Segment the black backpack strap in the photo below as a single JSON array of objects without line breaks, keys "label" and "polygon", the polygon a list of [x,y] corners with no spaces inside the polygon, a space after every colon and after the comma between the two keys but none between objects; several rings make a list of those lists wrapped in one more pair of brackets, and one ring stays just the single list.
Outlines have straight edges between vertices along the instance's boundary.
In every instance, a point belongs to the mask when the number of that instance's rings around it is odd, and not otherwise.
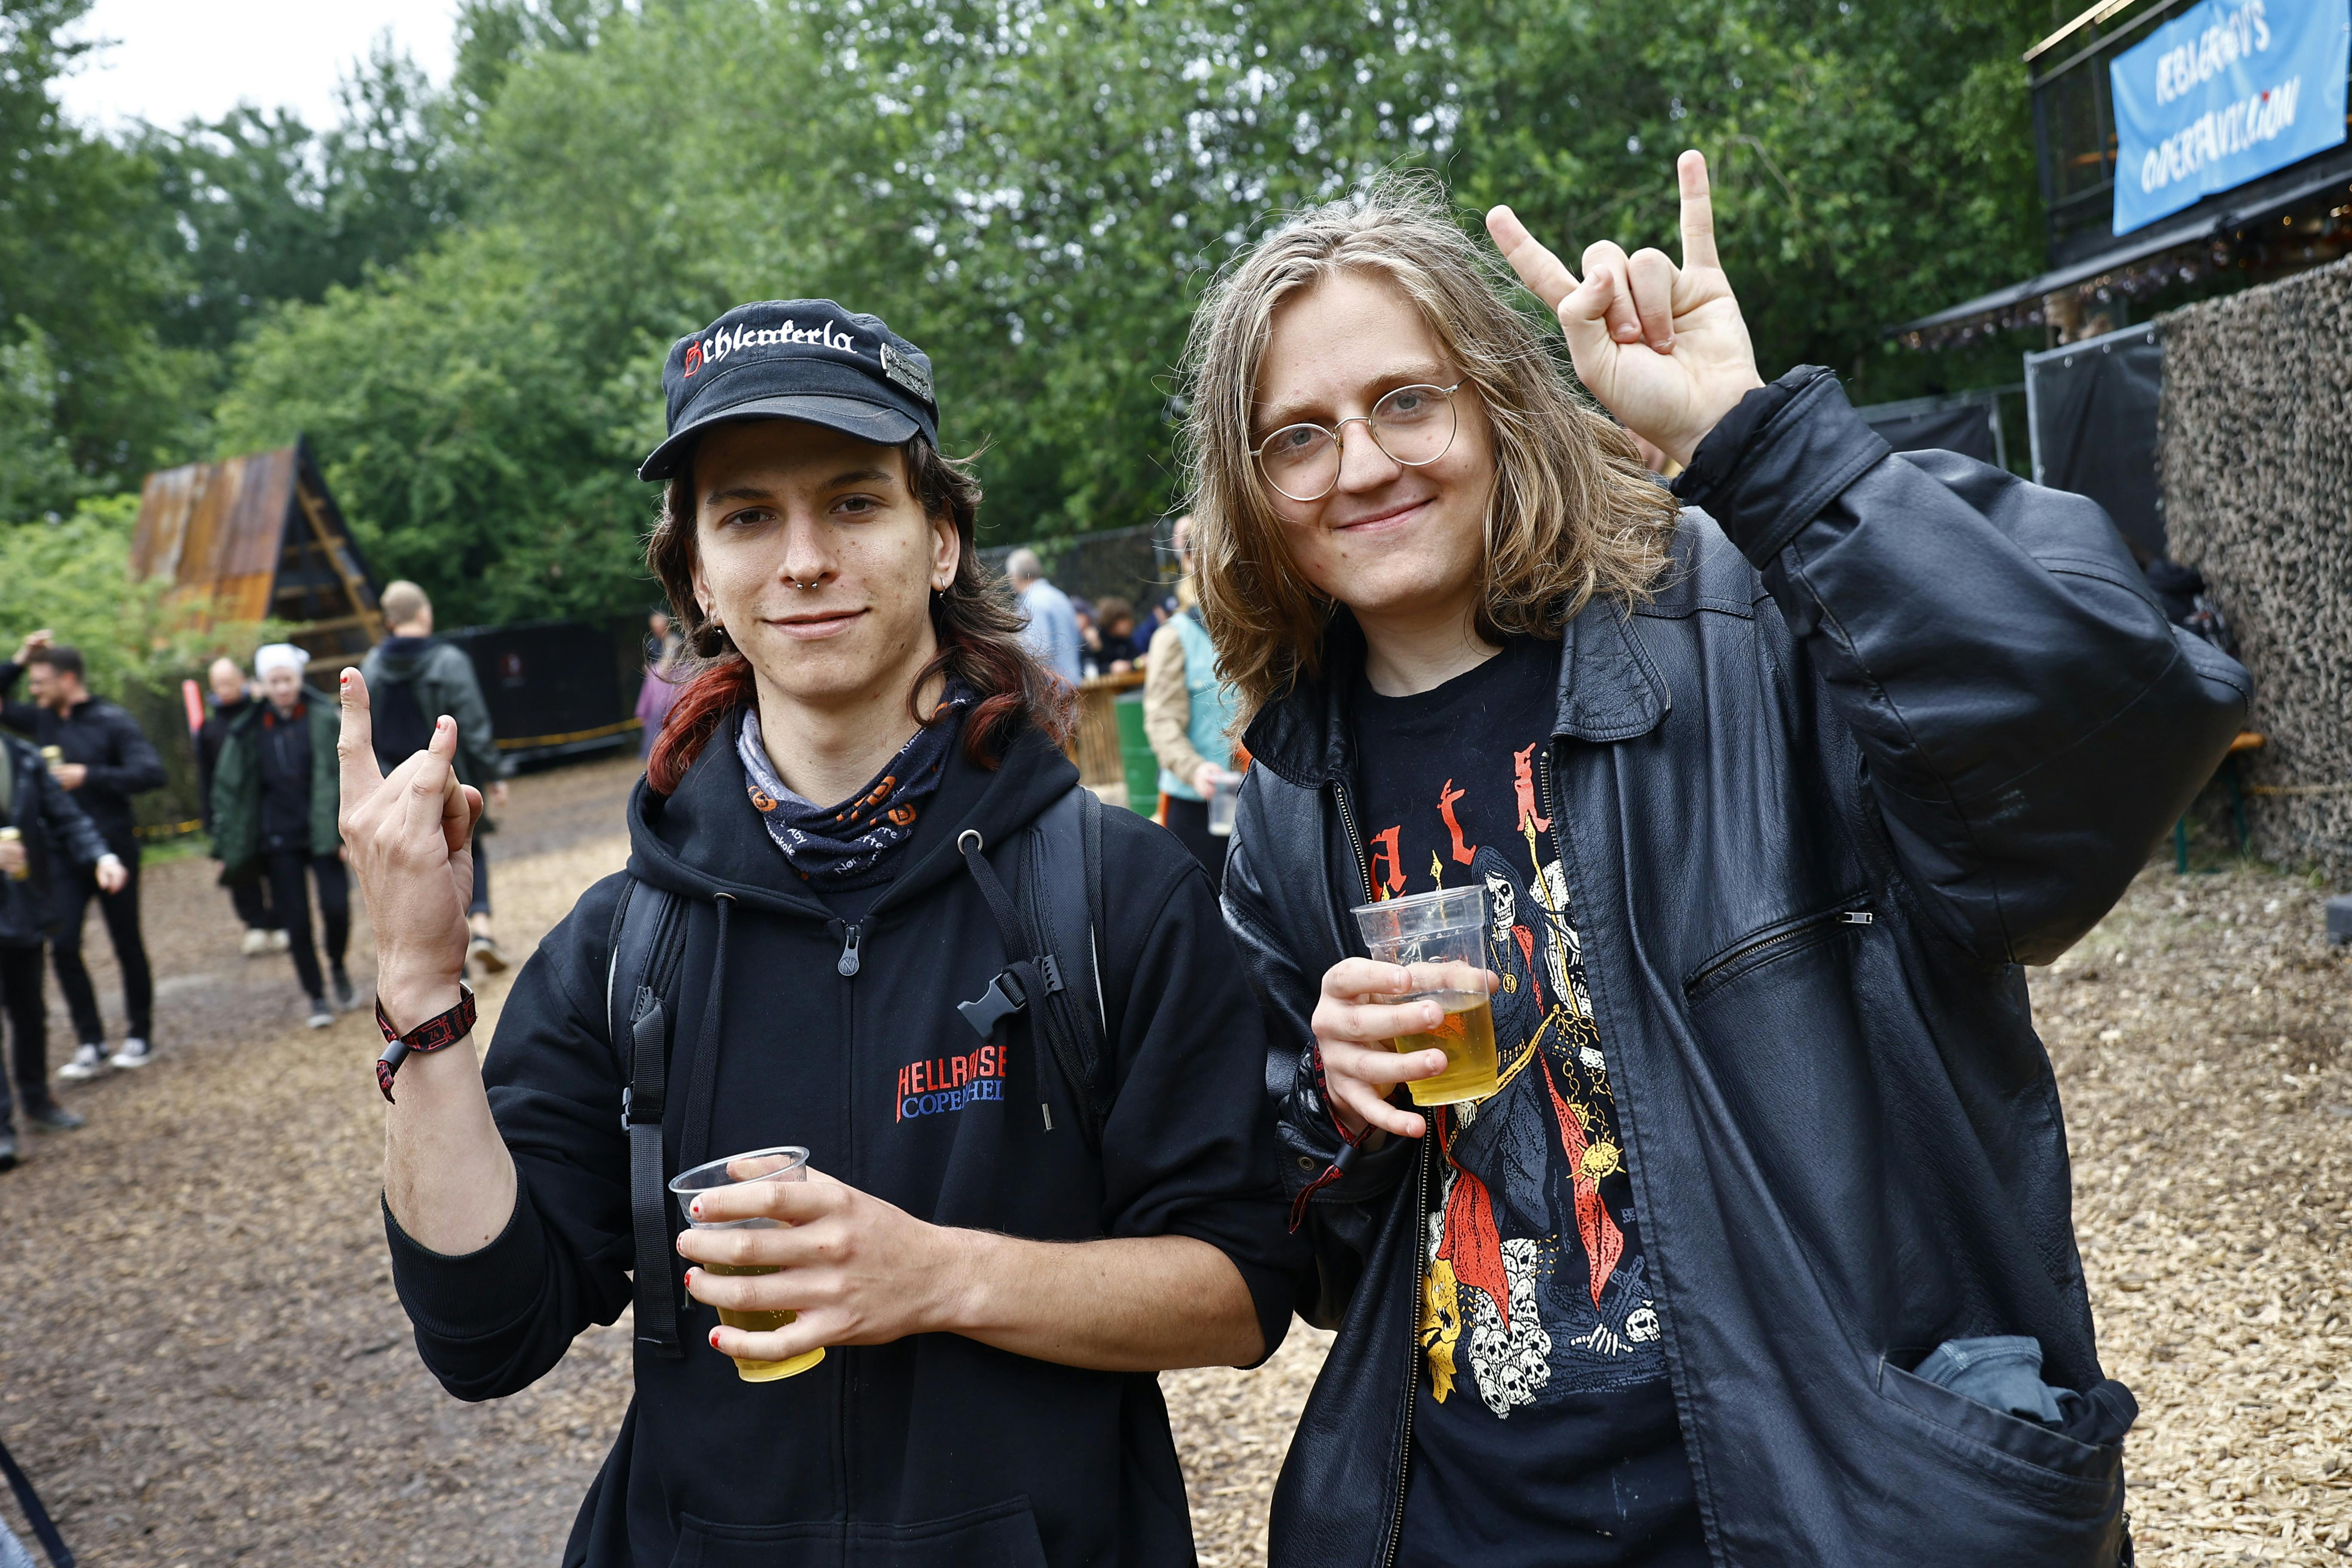
[{"label": "black backpack strap", "polygon": [[635,1246],[634,1303],[635,1338],[666,1360],[682,1357],[677,1329],[675,1235],[670,1217],[663,1131],[668,1090],[669,992],[683,955],[686,925],[684,902],[667,890],[631,879],[615,910],[608,980],[608,1009],[613,1043],[628,1078],[622,1098],[622,1121],[629,1144],[631,1210]]},{"label": "black backpack strap", "polygon": [[55,1568],[75,1568],[76,1557],[67,1546],[34,1489],[4,1444],[0,1444],[0,1468],[37,1539]]},{"label": "black backpack strap", "polygon": [[[981,997],[958,1005],[958,1011],[983,1039],[992,1037],[998,1026],[1012,1014],[1029,1013],[1034,1037],[1068,1086],[1089,1148],[1098,1148],[1102,1115],[1097,1080],[1103,1027],[1090,921],[1087,915],[1084,819],[1090,793],[1076,787],[1048,808],[1025,837],[1022,881],[1031,918],[1025,922],[984,852],[980,834],[966,829],[957,845],[991,911],[1009,962]],[[1039,845],[1052,842],[1050,883],[1038,863]],[[1041,900],[1063,915],[1053,923],[1037,913]],[[1051,1107],[1040,1107],[1051,1130]]]},{"label": "black backpack strap", "polygon": [[1108,1110],[1104,1066],[1107,1017],[1097,949],[1100,903],[1101,801],[1090,791],[1076,785],[1038,816],[1026,838],[1022,890],[1030,935],[1041,952],[1052,954],[1066,983],[1061,991],[1050,993],[1044,1005],[1072,1048],[1065,1071],[1089,1148],[1098,1149]]}]

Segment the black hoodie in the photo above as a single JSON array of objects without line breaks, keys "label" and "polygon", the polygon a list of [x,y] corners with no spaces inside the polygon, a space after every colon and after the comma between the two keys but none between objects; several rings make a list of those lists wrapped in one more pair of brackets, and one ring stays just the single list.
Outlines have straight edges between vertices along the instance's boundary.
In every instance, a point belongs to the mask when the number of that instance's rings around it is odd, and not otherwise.
[{"label": "black hoodie", "polygon": [[[1174,839],[1138,816],[1108,812],[1103,838],[1106,924],[1097,941],[1114,1096],[1098,1157],[1087,1150],[1071,1095],[1023,1021],[999,1033],[1004,1068],[996,1096],[926,1094],[982,1045],[953,1008],[982,994],[1007,955],[953,840],[974,828],[1010,887],[1018,834],[1076,780],[1069,761],[1032,732],[991,773],[956,753],[888,888],[856,921],[857,973],[840,973],[852,929],[804,889],[764,833],[725,730],[667,798],[641,784],[631,805],[632,873],[685,897],[690,914],[674,1027],[666,1155],[670,1172],[740,1149],[805,1143],[815,1167],[932,1222],[1054,1240],[1184,1234],[1223,1249],[1250,1286],[1270,1354],[1286,1331],[1298,1253],[1286,1233],[1263,1073],[1263,1027],[1206,877]],[[746,1384],[706,1342],[711,1313],[697,1304],[681,1321],[682,1362],[637,1352],[635,1400],[566,1547],[568,1565],[695,1563],[703,1568],[870,1563],[901,1568],[1191,1563],[1194,1558],[1181,1479],[1155,1378],[1063,1368],[946,1333],[829,1352],[819,1367],[779,1384]],[[492,1107],[520,1175],[517,1214],[498,1241],[460,1259],[431,1255],[389,1226],[396,1283],[424,1359],[452,1394],[475,1400],[514,1393],[550,1369],[589,1322],[612,1322],[629,1302],[632,1246],[618,1064],[608,1040],[604,987],[617,875],[593,887],[517,978],[485,1068]],[[702,1097],[689,1089],[715,1037],[716,1078]],[[684,1126],[689,1103],[710,1106],[708,1127]]]}]

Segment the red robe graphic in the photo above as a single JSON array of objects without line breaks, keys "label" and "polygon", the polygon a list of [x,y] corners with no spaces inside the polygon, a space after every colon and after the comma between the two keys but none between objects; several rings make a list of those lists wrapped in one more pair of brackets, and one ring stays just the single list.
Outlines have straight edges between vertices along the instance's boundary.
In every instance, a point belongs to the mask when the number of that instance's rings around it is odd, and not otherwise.
[{"label": "red robe graphic", "polygon": [[1564,1150],[1573,1176],[1578,1223],[1589,1265],[1591,1295],[1596,1307],[1623,1249],[1623,1237],[1600,1195],[1597,1181],[1586,1173],[1583,1161],[1588,1143],[1580,1116],[1560,1096],[1548,1060],[1539,1063],[1559,1121]]},{"label": "red robe graphic", "polygon": [[[1508,1331],[1510,1315],[1508,1279],[1504,1268],[1491,1197],[1485,1184],[1471,1172],[1454,1163],[1455,1177],[1448,1197],[1438,1256],[1450,1263],[1458,1285],[1471,1286],[1485,1291],[1496,1307],[1504,1328]],[[1450,1143],[1444,1131],[1447,1118],[1441,1115],[1431,1118],[1439,1130],[1441,1149],[1452,1164]]]}]

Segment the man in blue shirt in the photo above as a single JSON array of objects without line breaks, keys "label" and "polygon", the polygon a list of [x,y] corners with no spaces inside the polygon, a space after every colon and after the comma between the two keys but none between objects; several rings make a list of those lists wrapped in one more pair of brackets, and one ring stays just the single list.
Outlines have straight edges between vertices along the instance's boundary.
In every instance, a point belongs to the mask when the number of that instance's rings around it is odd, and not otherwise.
[{"label": "man in blue shirt", "polygon": [[1081,679],[1080,661],[1083,643],[1069,597],[1045,578],[1041,561],[1035,552],[1025,547],[1013,551],[1006,563],[1007,577],[1028,620],[1022,637],[1041,662],[1075,687]]}]

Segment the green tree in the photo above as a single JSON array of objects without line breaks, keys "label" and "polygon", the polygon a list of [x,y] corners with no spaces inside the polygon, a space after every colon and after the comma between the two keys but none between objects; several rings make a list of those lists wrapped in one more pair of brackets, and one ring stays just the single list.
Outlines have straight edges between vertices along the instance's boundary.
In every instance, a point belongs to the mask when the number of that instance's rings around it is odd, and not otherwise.
[{"label": "green tree", "polygon": [[2045,20],[2046,0],[1312,0],[1280,7],[1203,0],[677,0],[627,9],[601,0],[476,0],[463,14],[457,105],[468,221],[362,282],[270,313],[242,353],[221,431],[233,447],[310,432],[375,560],[416,576],[467,619],[625,607],[648,591],[630,563],[651,501],[628,471],[660,432],[657,368],[667,343],[740,300],[824,294],[882,315],[934,353],[951,450],[986,447],[984,526],[1001,539],[1143,521],[1173,500],[1171,371],[1199,291],[1219,266],[1287,211],[1400,163],[1444,171],[1465,211],[1507,199],[1571,258],[1591,238],[1671,243],[1675,153],[1699,145],[1716,168],[1726,253],[1769,372],[1809,359],[1862,375],[1870,396],[1920,390],[1956,363],[1887,349],[1882,326],[2031,270],[2036,244],[2020,50]]},{"label": "green tree", "polygon": [[52,84],[84,47],[61,41],[62,33],[88,9],[89,0],[0,0],[0,349],[7,353],[10,433],[0,444],[0,521],[62,512],[88,490],[135,484],[143,469],[195,439],[208,367],[203,355],[168,346],[158,330],[177,279],[156,237],[161,223],[151,165],[142,155],[67,122],[58,112]]},{"label": "green tree", "polygon": [[146,127],[135,142],[156,170],[157,195],[182,245],[176,259],[183,284],[163,325],[174,342],[216,353],[228,349],[256,315],[276,301],[320,300],[330,287],[360,283],[370,268],[395,264],[457,219],[464,203],[463,162],[447,99],[435,91],[411,59],[379,42],[364,63],[338,87],[342,118],[321,132],[289,112],[239,106],[215,121],[194,121],[175,132]]}]

